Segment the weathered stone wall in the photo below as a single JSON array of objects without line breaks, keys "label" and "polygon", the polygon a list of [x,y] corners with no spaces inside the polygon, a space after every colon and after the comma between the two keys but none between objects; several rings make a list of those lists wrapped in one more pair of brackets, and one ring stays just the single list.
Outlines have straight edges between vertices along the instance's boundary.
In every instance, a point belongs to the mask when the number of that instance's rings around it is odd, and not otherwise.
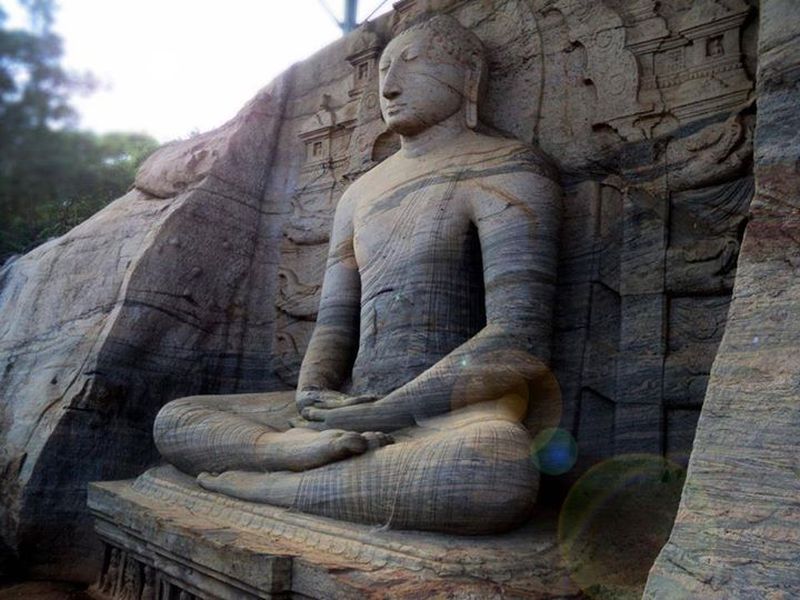
[{"label": "weathered stone wall", "polygon": [[93,538],[82,508],[86,481],[133,476],[154,458],[149,428],[156,410],[168,400],[188,394],[284,389],[292,386],[315,319],[330,224],[337,201],[350,182],[397,148],[397,137],[384,131],[377,103],[377,58],[385,42],[409,19],[428,9],[449,12],[484,39],[490,60],[490,80],[481,116],[487,127],[541,146],[560,166],[566,193],[553,363],[561,388],[561,426],[578,440],[579,465],[563,484],[595,463],[622,453],[644,452],[686,461],[713,357],[723,333],[742,231],[752,193],[751,167],[757,3],[740,0],[611,0],[402,0],[391,15],[333,45],[282,76],[221,129],[161,149],[140,171],[134,190],[73,231],[3,268],[1,289],[0,364],[4,364],[0,410],[1,534],[14,549],[53,572],[83,576],[64,556],[75,559]]},{"label": "weathered stone wall", "polygon": [[800,184],[797,155],[800,139],[800,36],[797,26],[800,9],[792,0],[765,0],[761,5],[758,77],[758,121],[755,140],[755,194],[743,242],[727,328],[714,364],[690,462],[688,476],[674,528],[651,573],[645,595],[649,598],[788,598],[800,596],[800,452],[800,356],[797,351],[800,340]]}]

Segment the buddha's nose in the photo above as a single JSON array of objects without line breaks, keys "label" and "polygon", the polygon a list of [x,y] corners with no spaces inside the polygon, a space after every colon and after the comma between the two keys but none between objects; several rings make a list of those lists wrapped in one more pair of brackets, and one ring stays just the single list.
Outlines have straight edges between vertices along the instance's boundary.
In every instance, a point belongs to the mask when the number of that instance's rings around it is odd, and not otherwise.
[{"label": "buddha's nose", "polygon": [[381,92],[384,98],[391,100],[399,96],[401,92],[397,76],[396,75],[394,69],[390,69],[389,73],[387,74],[382,83]]}]

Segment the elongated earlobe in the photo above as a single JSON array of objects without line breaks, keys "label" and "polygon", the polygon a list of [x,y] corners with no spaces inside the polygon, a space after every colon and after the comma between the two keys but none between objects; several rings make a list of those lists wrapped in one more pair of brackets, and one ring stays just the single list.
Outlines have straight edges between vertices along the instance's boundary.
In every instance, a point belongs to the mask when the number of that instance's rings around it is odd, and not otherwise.
[{"label": "elongated earlobe", "polygon": [[481,86],[481,79],[482,75],[480,65],[480,63],[475,62],[468,70],[465,80],[466,113],[465,115],[467,128],[474,129],[478,126],[478,104]]}]

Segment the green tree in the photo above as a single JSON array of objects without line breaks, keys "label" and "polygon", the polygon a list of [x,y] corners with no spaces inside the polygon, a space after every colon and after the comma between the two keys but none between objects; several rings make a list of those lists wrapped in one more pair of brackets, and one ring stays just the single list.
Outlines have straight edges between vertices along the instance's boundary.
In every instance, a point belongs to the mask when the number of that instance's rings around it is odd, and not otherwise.
[{"label": "green tree", "polygon": [[0,264],[11,254],[24,252],[51,237],[62,234],[126,191],[130,186],[139,163],[159,144],[152,137],[143,134],[117,133],[100,135],[76,129],[77,117],[68,100],[73,93],[90,91],[93,87],[91,76],[70,74],[61,66],[62,46],[60,38],[51,31],[54,14],[53,0],[26,0],[20,3],[27,9],[31,24],[29,29],[7,28],[7,14],[0,4]]}]

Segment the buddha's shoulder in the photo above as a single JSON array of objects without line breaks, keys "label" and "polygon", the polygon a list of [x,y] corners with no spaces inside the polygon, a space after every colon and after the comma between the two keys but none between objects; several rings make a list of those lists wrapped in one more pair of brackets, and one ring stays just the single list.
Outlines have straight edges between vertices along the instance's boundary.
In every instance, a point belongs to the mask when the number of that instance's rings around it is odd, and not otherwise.
[{"label": "buddha's shoulder", "polygon": [[523,143],[515,139],[470,132],[452,144],[435,152],[428,160],[412,166],[398,153],[389,157],[359,177],[346,191],[343,200],[355,196],[359,197],[369,190],[383,189],[394,186],[399,182],[405,182],[421,177],[428,177],[431,171],[441,175],[457,173],[460,179],[485,176],[519,173],[532,173],[559,182],[558,171],[554,164],[543,151],[534,146]]},{"label": "buddha's shoulder", "polygon": [[557,182],[559,178],[558,170],[552,160],[538,147],[520,142],[519,140],[483,134],[474,134],[468,143],[461,146],[459,150],[466,160],[475,165],[475,169],[484,170],[488,173],[498,171],[507,173],[520,172],[531,172]]},{"label": "buddha's shoulder", "polygon": [[339,204],[353,204],[357,202],[357,199],[362,197],[365,192],[370,192],[381,186],[381,182],[383,182],[391,171],[391,156],[360,175],[349,185],[340,199]]}]

